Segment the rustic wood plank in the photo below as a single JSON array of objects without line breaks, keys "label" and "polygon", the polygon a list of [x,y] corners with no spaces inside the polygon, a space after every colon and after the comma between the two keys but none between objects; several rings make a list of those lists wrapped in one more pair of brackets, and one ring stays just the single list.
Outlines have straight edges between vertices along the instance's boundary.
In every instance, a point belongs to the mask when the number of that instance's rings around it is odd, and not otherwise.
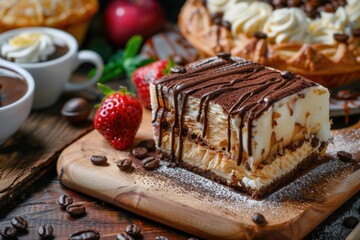
[{"label": "rustic wood plank", "polygon": [[[157,171],[149,172],[142,169],[139,162],[135,162],[135,170],[129,173],[119,171],[115,164],[117,160],[127,155],[127,151],[117,151],[110,147],[102,137],[94,130],[64,150],[58,161],[57,170],[63,184],[71,188],[149,218],[190,233],[206,238],[220,237],[224,239],[265,238],[292,239],[299,239],[304,237],[324,219],[353,195],[360,190],[360,171],[355,171],[352,164],[340,162],[335,156],[337,151],[342,150],[351,151],[355,159],[360,160],[360,149],[358,140],[360,136],[360,129],[347,129],[333,132],[335,144],[330,146],[327,154],[330,161],[319,164],[296,181],[294,185],[283,189],[263,200],[256,201],[243,194],[231,191],[220,185],[211,182],[195,175],[184,173],[184,170],[168,168],[164,165]],[[135,142],[152,137],[150,113],[145,112],[143,121]],[[95,154],[102,154],[108,156],[110,166],[100,167],[92,165],[88,158]],[[268,221],[267,225],[263,227],[256,226],[251,220],[251,215],[257,211],[263,213]],[[190,183],[184,178],[193,179]]]},{"label": "rustic wood plank", "polygon": [[0,208],[6,205],[12,199],[18,195],[31,184],[42,176],[49,168],[49,166],[55,163],[58,156],[64,148],[80,137],[87,133],[93,129],[92,122],[90,120],[80,125],[74,126],[67,122],[61,115],[60,111],[63,104],[66,99],[64,98],[55,105],[46,109],[39,111],[32,111],[29,117],[17,133],[0,146]]}]

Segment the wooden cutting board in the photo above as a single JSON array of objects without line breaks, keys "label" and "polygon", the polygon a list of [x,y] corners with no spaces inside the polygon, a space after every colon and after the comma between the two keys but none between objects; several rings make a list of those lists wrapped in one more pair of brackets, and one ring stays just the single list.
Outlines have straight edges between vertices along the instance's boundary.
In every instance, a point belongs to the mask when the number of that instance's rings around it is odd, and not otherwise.
[{"label": "wooden cutting board", "polygon": [[[65,149],[58,158],[57,169],[61,182],[68,187],[157,221],[201,237],[208,239],[218,238],[223,239],[302,239],[324,219],[360,189],[360,171],[357,171],[360,158],[360,128],[333,131],[334,144],[330,145],[327,154],[328,161],[324,161],[305,173],[293,182],[264,199],[259,201],[254,200],[243,194],[179,168],[171,168],[162,163],[161,167],[155,171],[147,171],[142,168],[140,162],[134,162],[135,167],[133,171],[127,172],[120,171],[116,165],[116,161],[128,155],[127,151],[118,151],[111,148],[97,131],[92,131]],[[151,120],[150,111],[145,111],[142,124],[136,138],[135,145],[141,140],[152,138]],[[345,163],[337,159],[336,152],[340,150],[351,152],[358,163]],[[95,166],[89,160],[92,155],[107,155],[109,164],[106,166]],[[254,213],[262,213],[268,222],[265,226],[258,226],[252,222],[251,218]]]}]

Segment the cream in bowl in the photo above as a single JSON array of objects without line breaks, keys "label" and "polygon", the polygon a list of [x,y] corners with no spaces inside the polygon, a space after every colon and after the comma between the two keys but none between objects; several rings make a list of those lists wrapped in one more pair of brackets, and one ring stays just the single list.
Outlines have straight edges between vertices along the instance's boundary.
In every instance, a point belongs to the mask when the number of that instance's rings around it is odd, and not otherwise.
[{"label": "cream in bowl", "polygon": [[35,85],[33,78],[27,71],[13,64],[5,63],[0,63],[0,144],[15,133],[19,129],[30,113],[33,101]]},{"label": "cream in bowl", "polygon": [[[88,50],[78,50],[78,44],[75,38],[67,32],[57,29],[42,27],[28,27],[9,31],[0,35],[0,62],[11,62],[27,70],[33,77],[35,81],[35,89],[33,109],[39,109],[51,106],[58,100],[64,91],[73,91],[82,90],[89,87],[95,83],[101,75],[103,67],[103,63],[101,58],[96,52]],[[82,82],[72,82],[71,77],[76,68],[83,63],[90,63],[94,65],[97,70],[97,74],[93,77]]]}]

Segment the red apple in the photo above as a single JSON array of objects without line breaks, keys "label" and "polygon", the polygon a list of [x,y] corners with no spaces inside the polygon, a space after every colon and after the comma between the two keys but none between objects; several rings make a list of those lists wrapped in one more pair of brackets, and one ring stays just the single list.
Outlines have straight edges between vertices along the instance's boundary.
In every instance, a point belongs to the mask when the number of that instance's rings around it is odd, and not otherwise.
[{"label": "red apple", "polygon": [[106,7],[104,13],[104,17],[106,32],[110,41],[118,47],[123,47],[129,38],[135,34],[139,34],[146,38],[161,30],[164,26],[165,22],[165,14],[163,9],[159,3],[155,0],[112,0]]}]

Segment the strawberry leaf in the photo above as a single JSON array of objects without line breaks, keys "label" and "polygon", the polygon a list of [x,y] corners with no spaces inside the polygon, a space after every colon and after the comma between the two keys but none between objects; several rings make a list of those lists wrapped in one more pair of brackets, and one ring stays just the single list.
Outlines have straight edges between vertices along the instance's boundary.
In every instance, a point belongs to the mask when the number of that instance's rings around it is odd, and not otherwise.
[{"label": "strawberry leaf", "polygon": [[115,91],[109,87],[101,83],[97,83],[97,85],[100,90],[106,97],[111,95],[111,94],[115,93]]},{"label": "strawberry leaf", "polygon": [[165,75],[169,73],[170,73],[170,71],[173,66],[177,66],[176,65],[175,61],[171,58],[169,58],[165,68],[163,71],[164,76]]}]

